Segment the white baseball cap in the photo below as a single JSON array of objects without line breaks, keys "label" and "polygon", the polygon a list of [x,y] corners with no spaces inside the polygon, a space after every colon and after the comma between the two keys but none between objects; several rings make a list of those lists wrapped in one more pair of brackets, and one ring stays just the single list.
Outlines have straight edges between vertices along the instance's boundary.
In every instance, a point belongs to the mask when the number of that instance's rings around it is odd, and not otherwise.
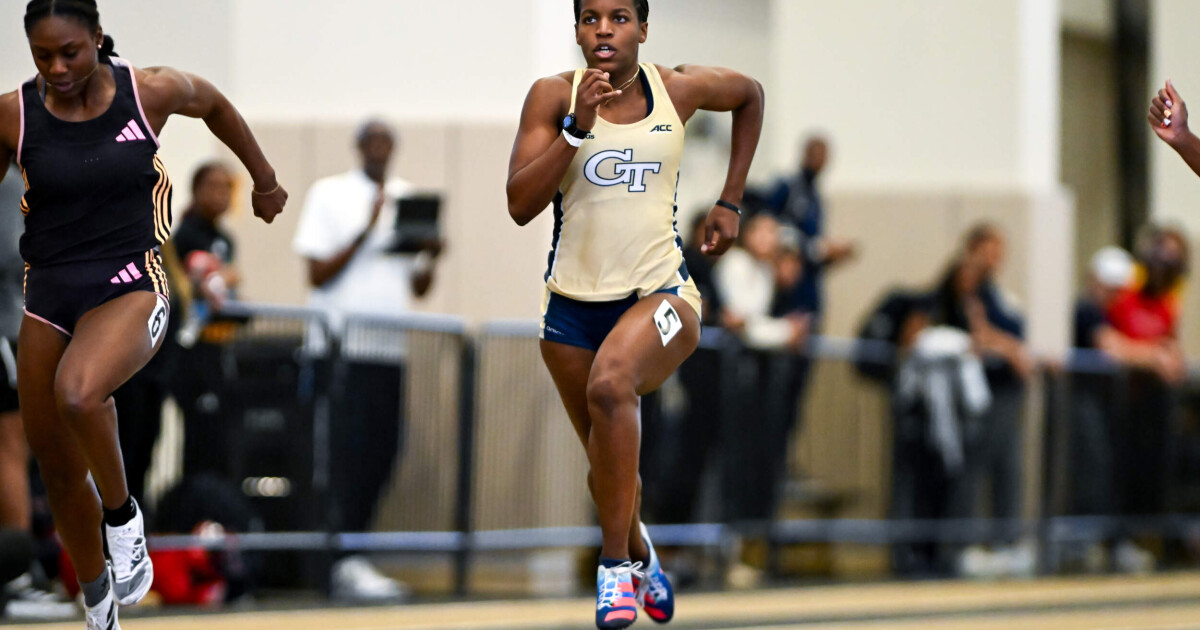
[{"label": "white baseball cap", "polygon": [[1132,256],[1120,247],[1110,246],[1101,249],[1094,254],[1090,263],[1090,271],[1098,282],[1108,288],[1122,288],[1131,284],[1134,276],[1134,262]]}]

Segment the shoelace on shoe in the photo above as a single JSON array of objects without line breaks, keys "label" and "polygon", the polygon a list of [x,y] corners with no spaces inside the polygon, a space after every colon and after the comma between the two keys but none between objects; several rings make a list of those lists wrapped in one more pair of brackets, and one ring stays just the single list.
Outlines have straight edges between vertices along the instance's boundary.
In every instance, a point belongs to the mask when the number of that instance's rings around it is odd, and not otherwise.
[{"label": "shoelace on shoe", "polygon": [[646,572],[643,578],[639,579],[635,593],[635,597],[639,606],[645,607],[645,600],[647,593],[651,593],[654,597],[654,602],[663,602],[668,596],[668,591],[665,585],[660,578],[660,572]]},{"label": "shoelace on shoe", "polygon": [[113,528],[109,530],[114,531],[115,537],[122,547],[130,549],[131,557],[135,562],[141,559],[142,550],[139,544],[142,539],[142,534],[133,527],[123,526],[119,528]]},{"label": "shoelace on shoe", "polygon": [[645,574],[641,572],[642,562],[632,563],[627,563],[611,569],[607,568],[601,569],[604,573],[604,581],[598,595],[597,610],[613,606],[622,595],[620,586],[622,577],[626,575],[644,580]]}]

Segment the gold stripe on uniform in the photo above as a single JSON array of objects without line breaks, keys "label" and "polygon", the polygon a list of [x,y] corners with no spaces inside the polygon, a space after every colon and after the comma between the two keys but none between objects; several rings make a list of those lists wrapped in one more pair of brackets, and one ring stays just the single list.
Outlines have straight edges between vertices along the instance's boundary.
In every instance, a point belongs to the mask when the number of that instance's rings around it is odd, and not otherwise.
[{"label": "gold stripe on uniform", "polygon": [[23,295],[25,295],[27,291],[27,279],[28,273],[30,266],[27,262],[24,267],[23,284]]},{"label": "gold stripe on uniform", "polygon": [[169,201],[172,185],[166,170],[159,157],[154,155],[154,168],[159,174],[159,179],[154,190],[154,222],[155,234],[160,245],[169,238],[168,210],[167,206]]},{"label": "gold stripe on uniform", "polygon": [[162,266],[161,262],[162,262],[161,256],[157,253],[151,253],[151,259],[155,271],[159,279],[162,288],[161,293],[165,298],[170,299],[170,284],[168,280],[166,272]]},{"label": "gold stripe on uniform", "polygon": [[152,198],[153,204],[155,236],[162,243],[162,236],[158,228],[161,193],[165,186],[166,178],[165,174],[160,167],[160,163],[156,155],[153,163],[155,170],[159,173],[159,178],[154,188]]},{"label": "gold stripe on uniform", "polygon": [[[21,199],[20,205],[23,216],[27,216],[30,212],[30,208],[24,194]],[[30,187],[26,171],[22,166],[20,171],[25,187],[26,194],[30,189]]]},{"label": "gold stripe on uniform", "polygon": [[163,295],[167,295],[166,283],[162,272],[158,265],[156,256],[152,250],[145,253],[145,267],[154,287],[155,292]]},{"label": "gold stripe on uniform", "polygon": [[152,283],[155,292],[159,292],[158,280],[153,271],[150,260],[150,251],[144,253],[143,266]]}]

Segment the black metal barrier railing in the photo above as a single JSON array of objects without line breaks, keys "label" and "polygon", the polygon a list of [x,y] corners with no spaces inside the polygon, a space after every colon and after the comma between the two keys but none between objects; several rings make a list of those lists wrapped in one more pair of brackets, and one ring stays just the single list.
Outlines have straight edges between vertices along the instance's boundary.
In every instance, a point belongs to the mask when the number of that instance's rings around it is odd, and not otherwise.
[{"label": "black metal barrier railing", "polygon": [[[260,516],[255,525],[215,538],[176,534],[152,536],[153,550],[194,548],[305,553],[326,558],[354,552],[444,553],[451,564],[451,591],[467,594],[478,553],[586,547],[600,542],[584,483],[587,461],[539,358],[536,323],[495,321],[472,330],[460,318],[418,315],[392,318],[351,318],[334,326],[325,315],[312,310],[233,304],[223,312],[228,327],[202,339],[220,368],[223,403],[205,417],[224,416],[229,453],[208,453],[221,462],[214,472],[233,482]],[[978,544],[1018,538],[1037,541],[1043,553],[1042,570],[1054,570],[1051,551],[1059,544],[1147,533],[1171,537],[1195,536],[1200,524],[1200,506],[1168,516],[1075,515],[1065,501],[1071,403],[1067,375],[1119,375],[1123,372],[1098,353],[1075,352],[1060,366],[1039,371],[1045,402],[1039,409],[1045,435],[1037,472],[1042,477],[1036,509],[1017,518],[860,518],[856,517],[739,519],[721,515],[698,522],[650,527],[658,545],[710,549],[726,562],[740,537],[762,535],[774,546],[798,543],[846,543],[881,546],[905,543]],[[813,339],[805,351],[811,359],[829,364],[893,363],[896,353],[890,345],[822,337]],[[732,366],[748,352],[725,332],[711,328],[702,335],[702,347],[722,360],[718,387],[733,390],[739,377]],[[719,403],[725,419],[745,412],[727,395]],[[204,468],[184,464],[185,475]]]}]

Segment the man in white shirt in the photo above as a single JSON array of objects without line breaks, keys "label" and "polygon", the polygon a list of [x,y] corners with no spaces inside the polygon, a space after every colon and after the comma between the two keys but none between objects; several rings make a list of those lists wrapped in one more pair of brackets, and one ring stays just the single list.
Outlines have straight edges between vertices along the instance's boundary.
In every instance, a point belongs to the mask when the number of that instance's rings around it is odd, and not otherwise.
[{"label": "man in white shirt", "polygon": [[440,249],[440,244],[431,243],[427,250],[415,256],[388,253],[395,237],[394,228],[397,200],[410,192],[413,186],[398,178],[385,178],[395,144],[395,137],[389,125],[379,121],[369,121],[360,127],[356,140],[363,167],[343,174],[320,179],[309,191],[294,242],[294,250],[307,261],[311,289],[309,305],[331,312],[336,327],[346,314],[393,315],[408,311],[414,296],[420,298],[428,292],[433,280],[433,261]]},{"label": "man in white shirt", "polygon": [[[362,168],[317,181],[309,191],[294,242],[294,251],[307,260],[311,306],[328,312],[333,329],[341,331],[348,315],[393,316],[407,313],[414,297],[423,297],[431,287],[435,262],[442,245],[433,241],[417,256],[390,253],[395,237],[396,201],[413,189],[406,181],[386,176],[396,142],[392,128],[380,121],[369,121],[360,126],[356,138]],[[346,347],[347,368],[340,400],[336,400],[331,436],[333,501],[337,526],[342,531],[357,532],[369,530],[381,491],[390,478],[402,445],[404,365],[355,361],[353,348]],[[380,574],[364,557],[348,556],[335,563],[332,577],[333,595],[339,599],[359,601],[397,600],[407,594],[404,586]],[[396,355],[403,356],[403,335],[394,335]]]}]

